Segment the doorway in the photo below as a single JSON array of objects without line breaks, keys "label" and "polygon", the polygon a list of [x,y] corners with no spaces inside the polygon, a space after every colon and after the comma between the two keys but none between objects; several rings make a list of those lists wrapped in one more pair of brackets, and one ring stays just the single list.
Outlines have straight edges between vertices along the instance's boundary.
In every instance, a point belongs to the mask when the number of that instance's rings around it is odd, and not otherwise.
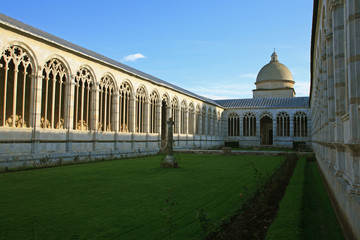
[{"label": "doorway", "polygon": [[272,118],[269,117],[269,116],[265,116],[260,119],[260,128],[261,144],[264,145],[272,145],[273,143],[273,123]]}]

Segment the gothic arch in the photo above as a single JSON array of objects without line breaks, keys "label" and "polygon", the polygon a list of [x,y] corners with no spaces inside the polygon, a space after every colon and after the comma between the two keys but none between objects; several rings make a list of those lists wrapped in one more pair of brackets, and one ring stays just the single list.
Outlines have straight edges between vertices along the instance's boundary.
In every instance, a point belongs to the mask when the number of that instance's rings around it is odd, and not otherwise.
[{"label": "gothic arch", "polygon": [[122,132],[129,132],[130,130],[129,126],[130,120],[130,102],[134,97],[131,82],[124,80],[119,87],[119,92],[118,90],[119,96],[119,120],[118,118],[119,126],[119,131]]},{"label": "gothic arch", "polygon": [[135,96],[135,89],[131,81],[127,79],[123,79],[125,80],[122,80],[120,85],[119,86],[119,91],[121,90],[120,87],[121,86],[123,86],[123,84],[127,84],[128,85],[131,97]]},{"label": "gothic arch", "polygon": [[256,130],[257,126],[256,121],[256,116],[253,112],[247,111],[243,116],[243,136],[249,137],[252,136],[256,136]]},{"label": "gothic arch", "polygon": [[230,112],[228,115],[228,136],[240,136],[240,116],[235,112]]},{"label": "gothic arch", "polygon": [[158,92],[155,88],[150,94],[149,99],[149,114],[150,112],[149,121],[150,119],[149,128],[149,132],[152,133],[158,133],[157,123],[158,119],[158,107],[160,102],[159,98],[160,99]]},{"label": "gothic arch", "polygon": [[46,58],[44,62],[41,66],[43,66],[49,61],[53,59],[57,59],[62,62],[65,67],[66,68],[68,73],[67,72],[68,76],[69,82],[72,80],[71,77],[73,73],[72,72],[71,66],[70,65],[66,59],[60,55],[58,54],[52,54]]},{"label": "gothic arch", "polygon": [[162,101],[165,101],[167,107],[168,106],[170,105],[170,99],[169,94],[165,92],[162,96]]},{"label": "gothic arch", "polygon": [[139,94],[140,92],[138,91],[144,91],[140,94],[144,94],[145,98],[145,100],[146,102],[149,98],[149,94],[146,87],[144,86],[146,85],[141,84],[137,87],[136,91],[136,95],[135,96]]},{"label": "gothic arch", "polygon": [[263,111],[260,115],[260,119],[262,119],[264,117],[269,117],[270,119],[274,119],[273,118],[272,114],[268,111]]},{"label": "gothic arch", "polygon": [[32,62],[32,65],[34,74],[38,72],[39,68],[39,62],[34,51],[26,43],[19,41],[11,41],[4,45],[5,46],[1,49],[1,53],[5,52],[4,51],[10,47],[16,46],[21,48],[25,50],[28,54]]},{"label": "gothic arch", "polygon": [[185,99],[184,98],[181,102],[180,107],[180,133],[182,134],[186,134],[187,132],[187,120],[188,122],[187,115],[188,107]]},{"label": "gothic arch", "polygon": [[141,85],[138,88],[137,87],[135,99],[136,97],[135,110],[136,108],[135,115],[135,132],[140,133],[144,133],[145,131],[145,123],[146,115],[145,117],[146,111],[146,102],[148,98],[147,96],[147,92],[145,86]]},{"label": "gothic arch", "polygon": [[289,137],[290,135],[290,115],[286,112],[284,111],[280,111],[282,112],[278,112],[276,116],[277,136],[282,137]]},{"label": "gothic arch", "polygon": [[98,103],[99,105],[99,109],[98,107],[99,115],[98,113],[99,119],[97,129],[104,132],[109,131],[114,131],[115,127],[114,123],[115,107],[115,103],[114,98],[117,94],[116,93],[116,89],[115,81],[111,75],[107,74],[105,74],[100,80],[98,88],[99,88],[99,99]]},{"label": "gothic arch", "polygon": [[78,72],[79,71],[81,70],[79,69],[86,69],[91,74],[92,80],[92,85],[93,83],[95,87],[96,86],[100,83],[97,80],[96,75],[93,69],[89,65],[85,64],[81,65],[80,65],[77,70],[75,76]]},{"label": "gothic arch", "polygon": [[52,58],[45,62],[42,68],[42,83],[41,106],[41,113],[40,126],[41,128],[62,129],[66,128],[69,123],[65,122],[67,113],[67,100],[69,97],[69,85],[70,81],[69,74],[69,70],[66,66],[60,59],[56,58]]},{"label": "gothic arch", "polygon": [[77,71],[74,78],[75,85],[74,102],[74,111],[73,126],[74,130],[94,130],[95,126],[94,125],[94,112],[95,108],[94,99],[94,93],[93,91],[97,85],[94,79],[95,78],[91,68],[86,65],[81,65]]},{"label": "gothic arch", "polygon": [[103,73],[100,79],[100,80],[106,76],[110,77],[112,79],[114,87],[114,91],[117,92],[119,91],[119,85],[117,83],[116,79],[113,74],[109,72],[104,72],[106,73]]},{"label": "gothic arch", "polygon": [[19,127],[28,127],[32,125],[32,115],[33,107],[32,102],[34,102],[33,92],[36,87],[36,83],[33,80],[37,73],[35,71],[36,67],[30,51],[18,45],[10,45],[1,52],[0,61],[1,66],[0,69],[0,116],[0,126]]}]

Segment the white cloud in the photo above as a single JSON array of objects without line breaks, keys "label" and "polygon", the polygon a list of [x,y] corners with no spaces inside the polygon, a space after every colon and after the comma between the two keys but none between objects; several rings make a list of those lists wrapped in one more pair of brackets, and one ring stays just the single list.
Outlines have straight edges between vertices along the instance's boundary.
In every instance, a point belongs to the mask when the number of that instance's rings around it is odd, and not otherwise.
[{"label": "white cloud", "polygon": [[256,79],[257,75],[257,73],[246,73],[244,74],[239,74],[238,77],[242,79]]},{"label": "white cloud", "polygon": [[296,82],[294,86],[296,92],[296,96],[309,96],[310,90],[310,82]]},{"label": "white cloud", "polygon": [[124,62],[130,61],[134,61],[138,59],[145,58],[145,56],[144,55],[140,53],[135,53],[137,54],[131,54],[127,56],[126,56],[121,60]]},{"label": "white cloud", "polygon": [[200,86],[192,86],[188,88],[191,91],[197,94],[207,97],[211,99],[230,99],[247,98],[251,98],[252,94],[253,84],[249,83],[238,83],[222,82],[218,82],[216,83],[211,83],[206,85],[206,87]]}]

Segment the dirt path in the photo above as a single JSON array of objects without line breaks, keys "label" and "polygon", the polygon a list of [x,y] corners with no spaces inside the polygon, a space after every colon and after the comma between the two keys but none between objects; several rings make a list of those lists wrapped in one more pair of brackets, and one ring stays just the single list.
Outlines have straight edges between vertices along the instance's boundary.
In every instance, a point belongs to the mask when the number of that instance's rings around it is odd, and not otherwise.
[{"label": "dirt path", "polygon": [[232,217],[225,224],[224,222],[219,231],[211,234],[205,240],[225,240],[247,239],[251,240],[258,239],[265,239],[267,230],[270,225],[276,216],[279,204],[285,192],[287,186],[295,168],[297,159],[291,156],[289,156],[283,165],[266,184],[264,188],[259,191],[252,199],[243,205],[243,208],[239,210],[237,214]]}]

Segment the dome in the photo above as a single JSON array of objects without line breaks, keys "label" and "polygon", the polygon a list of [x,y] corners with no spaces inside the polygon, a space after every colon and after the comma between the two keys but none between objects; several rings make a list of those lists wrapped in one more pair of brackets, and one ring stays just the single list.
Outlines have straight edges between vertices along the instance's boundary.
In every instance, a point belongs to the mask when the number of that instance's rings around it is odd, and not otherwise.
[{"label": "dome", "polygon": [[289,69],[284,65],[280,63],[277,59],[277,54],[274,52],[271,57],[271,59],[270,63],[266,64],[259,72],[257,76],[256,83],[257,83],[265,81],[273,81],[284,80],[293,81],[293,78],[291,73]]},{"label": "dome", "polygon": [[293,87],[294,83],[292,75],[289,69],[284,65],[279,62],[277,58],[278,56],[275,51],[271,54],[271,59],[269,63],[264,66],[259,72],[257,76],[255,84],[257,88],[253,92],[253,98],[266,97],[295,97],[295,92]]}]

